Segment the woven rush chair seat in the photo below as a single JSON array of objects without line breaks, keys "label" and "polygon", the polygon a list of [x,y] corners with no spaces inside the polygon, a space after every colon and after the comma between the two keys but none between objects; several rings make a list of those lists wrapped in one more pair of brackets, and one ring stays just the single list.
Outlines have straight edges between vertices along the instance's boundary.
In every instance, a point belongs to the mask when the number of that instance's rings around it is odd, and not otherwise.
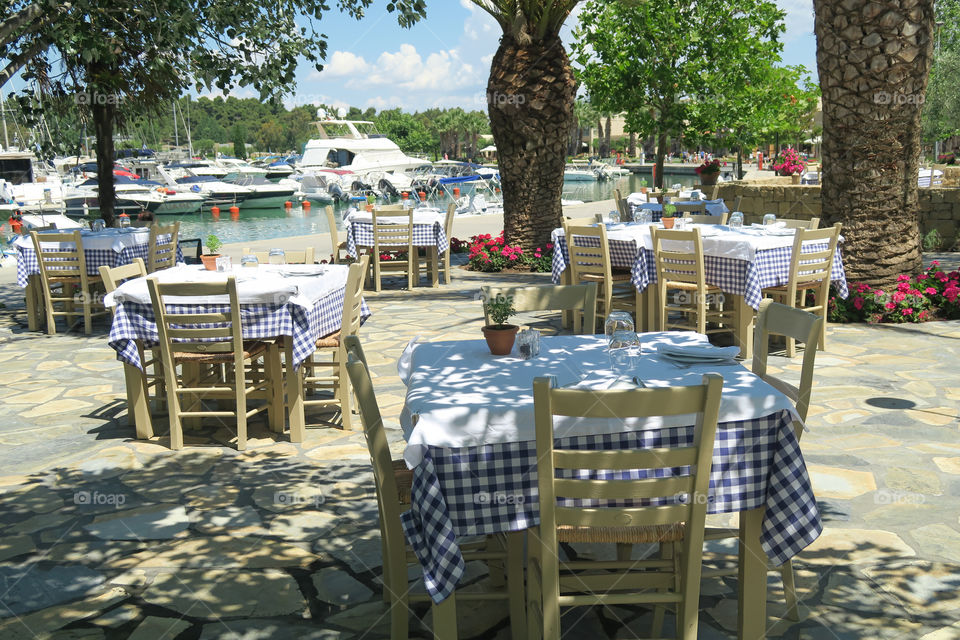
[{"label": "woven rush chair seat", "polygon": [[[232,362],[234,358],[233,352],[199,353],[193,352],[174,352],[173,357],[176,362],[190,362],[206,364],[220,364]],[[244,341],[243,346],[243,357],[247,359],[255,357],[265,352],[268,347],[268,343],[257,341]]]},{"label": "woven rush chair seat", "polygon": [[684,524],[680,524],[637,526],[607,527],[578,527],[567,525],[561,525],[557,527],[557,542],[580,543],[605,543],[638,544],[670,542],[682,541],[684,534]]},{"label": "woven rush chair seat", "polygon": [[339,330],[332,334],[318,339],[316,342],[316,348],[335,348],[340,346],[341,338],[341,331]]}]

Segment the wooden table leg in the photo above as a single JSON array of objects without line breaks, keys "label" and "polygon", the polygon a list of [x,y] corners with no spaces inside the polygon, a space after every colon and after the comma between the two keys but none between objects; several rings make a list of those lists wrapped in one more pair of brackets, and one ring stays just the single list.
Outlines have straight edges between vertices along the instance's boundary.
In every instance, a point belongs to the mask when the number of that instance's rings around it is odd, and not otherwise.
[{"label": "wooden table leg", "polygon": [[738,596],[738,639],[743,640],[761,640],[765,638],[766,627],[767,575],[768,559],[760,543],[761,526],[765,511],[765,506],[740,513]]},{"label": "wooden table leg", "polygon": [[738,345],[741,349],[740,355],[745,360],[752,360],[753,338],[755,318],[755,312],[745,301],[745,297],[740,295],[732,295],[732,302],[735,306],[736,325],[735,328],[735,339]]},{"label": "wooden table leg", "polygon": [[132,418],[136,431],[136,439],[148,439],[154,436],[151,418],[147,389],[143,372],[138,368],[124,362],[124,372],[128,409],[128,419]]},{"label": "wooden table leg", "polygon": [[290,441],[296,443],[302,442],[305,434],[305,420],[303,386],[302,382],[303,368],[294,370],[293,341],[290,337],[284,341],[284,350],[286,385],[287,406],[289,414],[290,432]]},{"label": "wooden table leg", "polygon": [[438,248],[435,244],[427,248],[431,272],[431,283],[432,287],[437,288],[439,285],[439,255]]}]

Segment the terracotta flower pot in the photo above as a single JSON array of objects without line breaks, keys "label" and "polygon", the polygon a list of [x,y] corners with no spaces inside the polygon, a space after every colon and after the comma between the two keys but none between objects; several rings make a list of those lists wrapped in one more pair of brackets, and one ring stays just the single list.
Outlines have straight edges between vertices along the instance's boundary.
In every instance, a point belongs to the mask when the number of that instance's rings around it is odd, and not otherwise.
[{"label": "terracotta flower pot", "polygon": [[205,254],[201,256],[201,260],[206,270],[217,271],[216,261],[220,256],[220,254]]},{"label": "terracotta flower pot", "polygon": [[511,353],[519,327],[515,325],[487,325],[482,328],[485,338],[492,355],[503,356]]},{"label": "terracotta flower pot", "polygon": [[700,180],[701,184],[707,186],[714,185],[718,182],[719,172],[712,172],[708,173],[700,173]]},{"label": "terracotta flower pot", "polygon": [[801,178],[802,177],[798,174],[792,174],[791,176],[791,180],[792,184],[796,185],[800,184]]},{"label": "terracotta flower pot", "polygon": [[665,229],[670,229],[674,228],[675,218],[673,217],[663,217],[662,219],[663,225]]}]

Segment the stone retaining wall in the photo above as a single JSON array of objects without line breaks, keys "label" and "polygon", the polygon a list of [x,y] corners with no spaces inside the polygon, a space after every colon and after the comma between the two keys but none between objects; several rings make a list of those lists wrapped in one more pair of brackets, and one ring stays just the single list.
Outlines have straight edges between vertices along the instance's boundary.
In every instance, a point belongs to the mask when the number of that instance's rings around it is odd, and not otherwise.
[{"label": "stone retaining wall", "polygon": [[[717,197],[723,198],[731,208],[738,195],[742,197],[740,209],[744,214],[746,223],[760,222],[764,213],[772,212],[783,218],[809,219],[813,217],[821,217],[821,190],[819,185],[793,185],[789,178],[770,178],[756,181],[725,183],[719,185]],[[922,235],[934,228],[938,231],[948,247],[954,243],[960,231],[960,187],[942,186],[919,189],[920,223]],[[960,167],[947,167],[950,171],[945,171],[945,182],[960,180]],[[708,195],[710,187],[704,187]]]}]

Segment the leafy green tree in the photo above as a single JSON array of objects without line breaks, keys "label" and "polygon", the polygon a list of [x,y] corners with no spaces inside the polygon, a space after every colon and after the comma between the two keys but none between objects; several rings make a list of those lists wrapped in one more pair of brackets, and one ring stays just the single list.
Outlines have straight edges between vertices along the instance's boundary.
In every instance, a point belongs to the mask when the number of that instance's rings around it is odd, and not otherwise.
[{"label": "leafy green tree", "polygon": [[405,152],[424,152],[430,149],[432,140],[423,123],[412,114],[404,113],[399,109],[393,109],[380,112],[374,120],[376,124],[378,131],[391,139]]},{"label": "leafy green tree", "polygon": [[193,145],[196,152],[202,155],[210,155],[214,152],[215,144],[215,140],[202,138],[200,139],[194,140]]},{"label": "leafy green tree", "polygon": [[243,159],[246,158],[246,131],[244,127],[238,124],[233,127],[231,131],[231,135],[233,143],[233,155],[237,158]]},{"label": "leafy green tree", "polygon": [[282,150],[285,140],[284,132],[280,125],[274,120],[269,120],[261,124],[257,134],[257,140],[260,150],[274,152]]},{"label": "leafy green tree", "polygon": [[594,103],[603,111],[625,112],[628,130],[656,135],[656,185],[663,186],[663,166],[669,136],[681,136],[696,113],[695,104],[717,99],[727,94],[742,95],[745,87],[777,58],[782,46],[776,39],[783,30],[783,12],[772,2],[764,0],[702,0],[695,3],[678,3],[671,0],[647,0],[643,2],[621,2],[614,0],[591,0],[584,5],[573,43],[576,61],[582,68],[580,75]]},{"label": "leafy green tree", "polygon": [[[278,95],[292,88],[301,57],[320,69],[326,52],[326,37],[317,30],[317,22],[330,7],[325,0],[275,0],[267,12],[257,0],[161,0],[146,4],[105,3],[98,0],[72,0],[68,3],[49,3],[44,0],[0,0],[0,13],[5,17],[0,29],[0,54],[5,59],[0,84],[29,62],[25,77],[37,80],[54,95],[74,95],[89,108],[96,135],[99,188],[103,218],[112,223],[114,199],[112,166],[114,127],[127,114],[162,110],[188,87],[229,89],[235,86],[251,86],[263,97]],[[425,15],[424,0],[391,0],[386,9],[396,13],[401,26],[410,26]],[[339,9],[359,19],[374,0],[339,0]],[[59,59],[56,71],[46,60]]]}]

